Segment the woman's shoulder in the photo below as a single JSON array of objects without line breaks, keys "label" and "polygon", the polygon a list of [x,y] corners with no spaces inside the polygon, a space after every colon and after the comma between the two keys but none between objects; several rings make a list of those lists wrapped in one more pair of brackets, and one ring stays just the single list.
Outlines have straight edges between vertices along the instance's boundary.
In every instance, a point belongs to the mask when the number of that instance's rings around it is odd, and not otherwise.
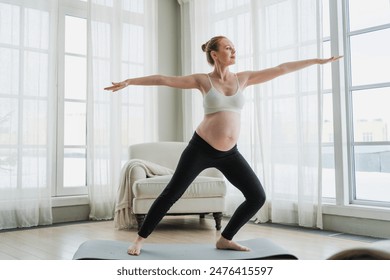
[{"label": "woman's shoulder", "polygon": [[201,80],[208,79],[208,75],[210,74],[206,73],[196,73],[192,75],[196,77]]},{"label": "woman's shoulder", "polygon": [[207,92],[210,87],[210,82],[209,77],[207,73],[196,73],[192,75],[196,80],[199,86],[199,90],[204,94],[206,92]]},{"label": "woman's shoulder", "polygon": [[245,88],[247,85],[248,80],[250,76],[254,71],[252,71],[248,70],[250,71],[246,71],[238,72],[237,71],[236,76],[242,88]]}]

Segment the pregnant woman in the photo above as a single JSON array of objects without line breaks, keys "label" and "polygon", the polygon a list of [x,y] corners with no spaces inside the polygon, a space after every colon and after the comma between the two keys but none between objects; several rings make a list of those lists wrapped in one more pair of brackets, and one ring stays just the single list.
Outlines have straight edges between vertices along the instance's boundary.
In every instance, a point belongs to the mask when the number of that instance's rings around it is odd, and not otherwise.
[{"label": "pregnant woman", "polygon": [[155,75],[128,79],[117,83],[113,82],[111,86],[104,89],[115,92],[131,85],[161,85],[183,89],[198,89],[203,95],[204,118],[199,125],[188,145],[182,154],[172,179],[151,207],[133,243],[128,249],[128,254],[139,255],[145,240],[152,232],[170,208],[182,195],[191,183],[202,170],[211,167],[219,169],[229,181],[243,193],[245,200],[235,211],[216,243],[216,248],[244,251],[250,250],[232,240],[241,227],[253,217],[266,201],[265,191],[255,173],[237,149],[237,143],[240,131],[240,112],[244,105],[244,89],[249,86],[265,82],[284,74],[299,70],[315,64],[323,64],[337,60],[341,57],[333,57],[326,59],[311,59],[284,63],[278,66],[258,71],[248,71],[233,73],[229,71],[229,66],[235,64],[236,56],[236,51],[231,41],[222,35],[212,38],[201,47],[206,54],[208,63],[213,67],[213,71],[207,74],[197,74],[176,77],[172,76]]}]

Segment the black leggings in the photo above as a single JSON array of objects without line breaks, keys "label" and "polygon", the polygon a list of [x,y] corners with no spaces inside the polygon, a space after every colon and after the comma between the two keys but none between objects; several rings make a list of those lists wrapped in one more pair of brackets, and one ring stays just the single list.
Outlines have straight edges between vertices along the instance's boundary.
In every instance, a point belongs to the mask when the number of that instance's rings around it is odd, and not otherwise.
[{"label": "black leggings", "polygon": [[221,151],[217,150],[210,145],[197,134],[195,132],[193,137],[182,154],[177,167],[170,182],[152,205],[138,233],[142,238],[147,238],[164,216],[170,208],[183,194],[191,183],[199,174],[203,170],[210,167],[214,167],[220,170],[230,182],[242,192],[246,200],[238,207],[222,233],[223,238],[231,240],[241,227],[255,215],[265,202],[265,193],[259,180],[249,165],[235,146],[230,151]]}]

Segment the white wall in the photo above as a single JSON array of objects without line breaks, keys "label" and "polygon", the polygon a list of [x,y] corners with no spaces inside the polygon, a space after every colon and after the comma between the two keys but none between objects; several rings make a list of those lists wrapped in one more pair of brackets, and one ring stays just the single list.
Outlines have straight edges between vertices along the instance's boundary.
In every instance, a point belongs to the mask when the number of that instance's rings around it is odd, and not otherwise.
[{"label": "white wall", "polygon": [[[180,6],[177,0],[157,0],[158,10],[157,14],[158,18],[158,66],[157,70],[159,74],[168,75],[180,75],[181,54],[180,51]],[[181,109],[182,106],[181,91],[166,87],[160,87],[157,89],[158,95],[158,131],[159,141],[181,141],[183,138],[182,118]]]}]

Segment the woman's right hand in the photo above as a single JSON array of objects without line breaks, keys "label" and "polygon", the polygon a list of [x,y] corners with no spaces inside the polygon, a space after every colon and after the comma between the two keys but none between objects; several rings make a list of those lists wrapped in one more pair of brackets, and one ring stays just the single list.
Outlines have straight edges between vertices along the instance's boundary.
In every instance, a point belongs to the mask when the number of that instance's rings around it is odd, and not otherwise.
[{"label": "woman's right hand", "polygon": [[112,82],[112,86],[111,86],[104,88],[104,90],[108,90],[114,92],[115,92],[124,88],[128,85],[126,81],[121,81],[123,82]]}]

